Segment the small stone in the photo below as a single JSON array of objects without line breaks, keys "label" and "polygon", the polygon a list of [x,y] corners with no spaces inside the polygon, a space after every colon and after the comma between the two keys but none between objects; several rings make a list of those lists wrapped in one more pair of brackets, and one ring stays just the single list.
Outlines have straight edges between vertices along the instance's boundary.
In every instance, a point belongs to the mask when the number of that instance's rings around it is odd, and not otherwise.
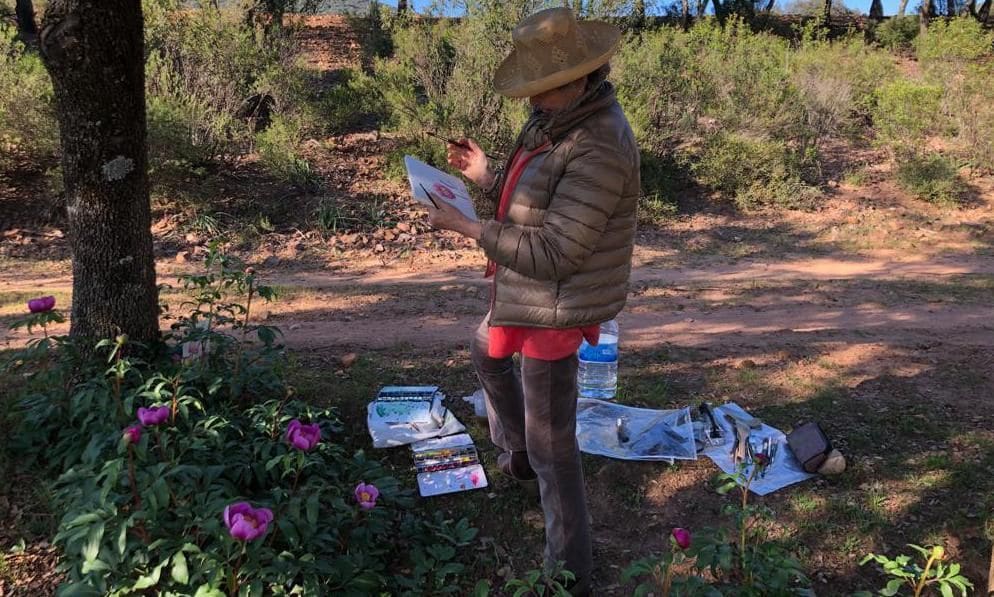
[{"label": "small stone", "polygon": [[175,256],[175,261],[178,263],[188,263],[190,256],[190,251],[179,251]]},{"label": "small stone", "polygon": [[756,367],[756,363],[750,359],[746,359],[739,363],[739,369],[752,369]]},{"label": "small stone", "polygon": [[274,267],[278,265],[280,260],[277,256],[271,255],[263,261],[262,265],[266,267]]},{"label": "small stone", "polygon": [[384,252],[385,248],[381,243],[377,243],[374,248],[375,252]]},{"label": "small stone", "polygon": [[384,240],[389,241],[393,241],[396,237],[397,236],[394,232],[390,231],[385,231],[384,234]]},{"label": "small stone", "polygon": [[340,364],[343,368],[347,369],[353,366],[358,359],[358,355],[355,353],[347,353],[339,359]]},{"label": "small stone", "polygon": [[190,232],[185,235],[186,242],[192,244],[196,245],[201,243],[203,239],[196,233]]},{"label": "small stone", "polygon": [[372,235],[374,239],[379,240],[383,239],[385,237],[385,233],[383,229],[378,229],[374,231],[373,235]]},{"label": "small stone", "polygon": [[405,222],[401,222],[396,225],[396,230],[403,233],[410,232],[411,228],[410,224],[409,224]]},{"label": "small stone", "polygon": [[835,180],[829,180],[827,184],[829,188],[835,188],[839,187],[839,182]]}]

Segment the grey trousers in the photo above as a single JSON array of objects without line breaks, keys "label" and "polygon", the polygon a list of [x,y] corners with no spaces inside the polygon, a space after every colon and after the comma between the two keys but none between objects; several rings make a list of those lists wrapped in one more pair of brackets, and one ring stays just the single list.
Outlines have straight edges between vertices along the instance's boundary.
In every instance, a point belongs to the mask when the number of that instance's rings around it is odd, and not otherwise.
[{"label": "grey trousers", "polygon": [[550,567],[561,561],[577,578],[577,588],[589,586],[592,563],[592,551],[583,475],[576,435],[577,388],[576,384],[577,358],[575,354],[555,362],[522,357],[520,375],[511,358],[495,359],[488,356],[489,329],[486,318],[477,329],[471,349],[472,361],[487,399],[489,424],[492,440],[498,447],[510,452],[527,451],[529,462],[537,474],[545,524],[546,541],[545,558],[546,566]]}]

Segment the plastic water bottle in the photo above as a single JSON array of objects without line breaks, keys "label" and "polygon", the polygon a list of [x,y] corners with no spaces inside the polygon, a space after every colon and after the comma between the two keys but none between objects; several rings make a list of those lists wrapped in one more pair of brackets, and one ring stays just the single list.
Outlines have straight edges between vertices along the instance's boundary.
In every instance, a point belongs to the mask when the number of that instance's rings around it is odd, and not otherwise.
[{"label": "plastic water bottle", "polygon": [[579,362],[577,384],[580,398],[611,399],[615,397],[617,386],[618,345],[619,329],[616,320],[612,320],[601,324],[599,341],[597,345],[592,347],[585,339],[578,351]]}]

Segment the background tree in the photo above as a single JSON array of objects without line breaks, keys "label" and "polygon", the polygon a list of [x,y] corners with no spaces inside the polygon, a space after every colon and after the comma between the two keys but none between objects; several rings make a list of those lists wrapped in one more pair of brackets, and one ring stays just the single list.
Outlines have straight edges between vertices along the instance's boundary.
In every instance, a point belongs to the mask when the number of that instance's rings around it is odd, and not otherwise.
[{"label": "background tree", "polygon": [[882,20],[884,15],[883,12],[882,0],[872,0],[869,12],[869,18],[872,20],[878,21]]},{"label": "background tree", "polygon": [[147,162],[143,14],[140,0],[52,0],[45,13],[40,40],[41,55],[53,82],[62,149],[62,165],[68,215],[68,238],[72,252],[73,284],[71,336],[103,339],[123,332],[138,341],[151,341],[159,336],[157,291],[153,258]]},{"label": "background tree", "polygon": [[37,34],[37,29],[35,21],[35,15],[32,0],[16,0],[15,11],[19,34],[25,39],[33,39]]},{"label": "background tree", "polygon": [[398,14],[405,14],[408,9],[408,4],[407,0],[398,0],[397,6],[397,10]]}]

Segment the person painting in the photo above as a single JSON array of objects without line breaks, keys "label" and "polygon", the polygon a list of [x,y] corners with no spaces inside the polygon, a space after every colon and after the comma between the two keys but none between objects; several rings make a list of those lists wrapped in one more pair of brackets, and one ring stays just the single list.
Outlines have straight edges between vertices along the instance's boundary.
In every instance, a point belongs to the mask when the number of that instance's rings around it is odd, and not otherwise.
[{"label": "person painting", "polygon": [[[488,258],[487,276],[494,276],[490,312],[476,332],[471,351],[472,361],[486,395],[491,437],[503,452],[498,459],[499,470],[520,482],[537,484],[545,519],[547,568],[562,562],[576,577],[572,594],[589,594],[592,564],[591,540],[581,463],[576,438],[577,350],[584,338],[596,344],[600,323],[616,317],[626,302],[640,188],[639,153],[634,136],[608,81],[609,61],[620,45],[621,32],[609,23],[577,20],[568,8],[551,8],[526,17],[512,32],[514,49],[496,71],[495,92],[513,98],[528,98],[533,110],[501,175],[496,174],[481,148],[468,138],[448,147],[448,162],[497,200],[495,220],[472,222],[444,201],[437,200],[438,209],[429,208],[429,222],[434,228],[451,230],[476,240]],[[520,376],[511,359],[516,352],[522,354]]]}]

